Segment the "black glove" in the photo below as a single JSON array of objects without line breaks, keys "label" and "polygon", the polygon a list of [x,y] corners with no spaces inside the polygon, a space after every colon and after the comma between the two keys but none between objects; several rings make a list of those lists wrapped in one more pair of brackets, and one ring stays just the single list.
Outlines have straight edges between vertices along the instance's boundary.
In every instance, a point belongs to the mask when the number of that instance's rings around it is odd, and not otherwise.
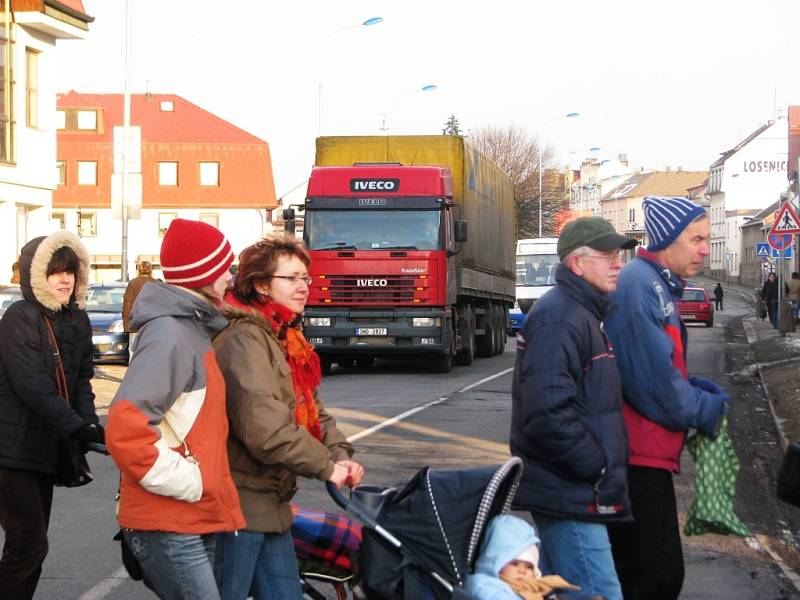
[{"label": "black glove", "polygon": [[88,423],[84,423],[73,435],[73,437],[84,445],[91,443],[104,444],[105,440],[104,435],[104,430],[102,426],[98,424]]}]

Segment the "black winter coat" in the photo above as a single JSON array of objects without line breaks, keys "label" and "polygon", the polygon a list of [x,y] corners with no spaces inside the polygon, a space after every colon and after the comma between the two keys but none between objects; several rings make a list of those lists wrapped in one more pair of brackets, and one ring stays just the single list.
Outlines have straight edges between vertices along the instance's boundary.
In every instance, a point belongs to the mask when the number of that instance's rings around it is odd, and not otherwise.
[{"label": "black winter coat", "polygon": [[628,448],[626,428],[622,414],[622,391],[611,344],[603,330],[602,321],[611,306],[608,296],[599,293],[585,281],[561,265],[556,275],[557,285],[536,303],[523,324],[518,341],[512,393],[511,453],[524,461],[523,478],[515,500],[516,507],[558,518],[605,522],[630,519],[626,472]]},{"label": "black winter coat", "polygon": [[[21,260],[21,285],[24,299],[11,305],[0,320],[0,466],[49,474],[55,474],[59,437],[68,437],[85,423],[98,423],[90,380],[93,374],[91,325],[85,312],[79,305],[85,297],[88,267],[76,277],[76,290],[70,305],[62,307],[50,296],[46,286],[46,267],[55,250],[78,239],[65,231],[46,238],[38,238],[28,243],[23,249]],[[69,390],[70,404],[57,391],[56,360],[50,344],[45,318],[51,322],[56,337]],[[83,267],[88,265],[88,256],[74,247]]]}]

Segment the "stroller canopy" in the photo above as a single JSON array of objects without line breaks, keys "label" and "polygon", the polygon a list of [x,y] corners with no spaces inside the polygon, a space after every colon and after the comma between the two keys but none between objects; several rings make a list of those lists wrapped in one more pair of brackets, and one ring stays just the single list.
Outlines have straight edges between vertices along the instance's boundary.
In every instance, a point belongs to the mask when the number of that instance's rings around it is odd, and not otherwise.
[{"label": "stroller canopy", "polygon": [[425,569],[456,585],[463,585],[473,566],[488,520],[496,515],[509,511],[522,471],[522,462],[517,458],[512,458],[503,465],[465,470],[435,470],[425,467],[399,492],[386,500],[377,518],[377,523],[400,540],[406,557]]}]

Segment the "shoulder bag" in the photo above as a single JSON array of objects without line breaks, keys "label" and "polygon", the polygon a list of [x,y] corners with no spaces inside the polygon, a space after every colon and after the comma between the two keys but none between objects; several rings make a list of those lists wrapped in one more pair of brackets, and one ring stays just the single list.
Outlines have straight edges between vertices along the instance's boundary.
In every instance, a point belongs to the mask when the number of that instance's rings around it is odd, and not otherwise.
[{"label": "shoulder bag", "polygon": [[[58,449],[57,467],[54,484],[63,487],[79,487],[90,483],[93,479],[85,454],[78,441],[70,438],[60,438]],[[52,326],[47,317],[42,315],[48,330],[49,342],[56,361],[56,376],[58,392],[70,406],[69,392],[61,357]]]}]

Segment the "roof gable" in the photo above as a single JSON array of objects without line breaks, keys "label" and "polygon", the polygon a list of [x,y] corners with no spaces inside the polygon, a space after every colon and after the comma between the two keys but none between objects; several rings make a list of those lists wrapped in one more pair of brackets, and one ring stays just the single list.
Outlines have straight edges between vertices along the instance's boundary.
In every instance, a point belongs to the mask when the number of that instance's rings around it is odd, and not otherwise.
[{"label": "roof gable", "polygon": [[651,171],[634,174],[626,181],[604,196],[602,200],[612,200],[630,197],[642,197],[648,195],[681,196],[687,196],[689,189],[695,188],[703,184],[709,175],[706,171]]},{"label": "roof gable", "polygon": [[733,148],[721,153],[720,158],[715,161],[710,167],[711,170],[723,164],[733,155],[755,139],[775,123],[773,120],[769,120],[765,124],[761,126],[739,143]]}]

